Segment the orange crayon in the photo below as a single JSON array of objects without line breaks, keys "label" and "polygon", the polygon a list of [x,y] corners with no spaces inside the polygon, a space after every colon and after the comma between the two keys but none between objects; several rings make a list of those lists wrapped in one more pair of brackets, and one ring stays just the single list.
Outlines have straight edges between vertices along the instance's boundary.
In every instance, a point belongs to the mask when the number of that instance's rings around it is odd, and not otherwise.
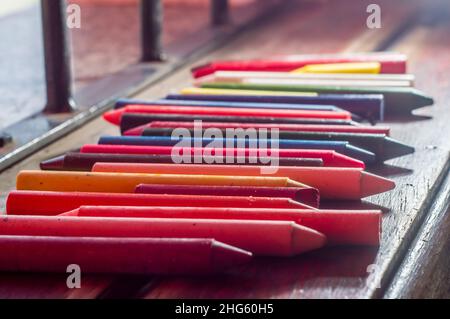
[{"label": "orange crayon", "polygon": [[286,177],[294,181],[306,184],[310,186],[318,189],[322,198],[333,199],[348,199],[355,200],[387,191],[395,187],[394,181],[369,173],[357,168],[305,167],[271,167],[270,175],[262,175],[267,171],[268,166],[222,165],[203,165],[181,164],[146,164],[124,163],[96,163],[93,168],[94,172],[111,172],[119,173],[123,172],[132,173],[169,174],[181,174],[185,172],[189,172],[189,174],[243,176],[253,176],[258,177],[262,176]]}]

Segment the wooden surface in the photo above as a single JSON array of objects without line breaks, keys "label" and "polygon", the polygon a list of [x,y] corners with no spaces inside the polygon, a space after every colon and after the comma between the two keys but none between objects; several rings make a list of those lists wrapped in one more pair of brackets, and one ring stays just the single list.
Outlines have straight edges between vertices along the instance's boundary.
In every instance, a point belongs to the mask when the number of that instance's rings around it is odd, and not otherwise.
[{"label": "wooden surface", "polygon": [[[64,288],[65,276],[41,275],[0,274],[0,297],[84,297],[89,298],[119,296],[154,298],[318,298],[429,297],[437,296],[448,297],[449,267],[448,250],[449,246],[448,215],[444,204],[437,207],[433,203],[444,202],[448,191],[445,180],[449,165],[450,113],[448,109],[450,82],[450,44],[448,38],[450,24],[448,16],[419,11],[426,18],[414,19],[414,24],[407,24],[417,14],[419,6],[411,1],[380,2],[383,11],[383,28],[378,30],[368,30],[365,25],[367,1],[332,1],[294,3],[288,8],[243,33],[228,45],[214,52],[195,64],[218,58],[242,58],[281,54],[373,50],[379,48],[404,52],[410,56],[409,69],[417,75],[417,86],[436,98],[436,105],[417,111],[418,115],[388,120],[393,137],[416,147],[416,154],[393,160],[373,171],[395,179],[397,186],[394,191],[369,198],[361,203],[327,203],[326,207],[380,207],[384,210],[382,241],[379,249],[347,247],[321,250],[294,258],[262,258],[224,275],[204,278],[182,277],[115,277],[83,276],[82,289],[70,291]],[[20,169],[38,168],[38,161],[94,141],[102,134],[118,134],[118,130],[97,118],[77,131],[33,155],[21,163],[2,173],[0,190],[3,199],[9,190],[14,188],[15,176]],[[188,66],[137,96],[141,98],[156,98],[187,85],[190,81]],[[441,284],[430,284],[430,279]]]}]

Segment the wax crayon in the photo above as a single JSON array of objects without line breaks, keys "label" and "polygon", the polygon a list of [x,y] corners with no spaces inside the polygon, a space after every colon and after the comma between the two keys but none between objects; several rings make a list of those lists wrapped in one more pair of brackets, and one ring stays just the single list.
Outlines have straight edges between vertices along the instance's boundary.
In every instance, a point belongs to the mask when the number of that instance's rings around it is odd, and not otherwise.
[{"label": "wax crayon", "polygon": [[319,104],[299,104],[295,105],[287,103],[264,103],[244,102],[210,101],[202,101],[178,100],[160,99],[152,101],[147,100],[123,98],[116,101],[114,109],[119,109],[129,105],[147,105],[154,106],[158,105],[171,106],[210,107],[244,108],[280,109],[309,110],[334,111],[340,111],[341,109],[333,105]]},{"label": "wax crayon", "polygon": [[355,126],[360,124],[352,120],[341,120],[319,119],[300,119],[284,118],[262,117],[246,117],[224,116],[202,116],[158,115],[139,113],[126,113],[121,116],[120,129],[122,134],[127,135],[134,135],[125,132],[137,127],[148,124],[154,121],[168,121],[175,122],[173,121],[188,122],[194,121],[211,122],[229,122],[260,123],[282,123],[299,124],[322,125],[350,125]]},{"label": "wax crayon", "polygon": [[280,57],[276,59],[262,59],[248,60],[226,61],[216,61],[196,67],[192,69],[192,75],[196,78],[218,71],[266,71],[289,72],[304,66],[312,64],[349,63],[350,62],[379,62],[381,65],[380,73],[406,73],[406,63],[407,59],[405,55],[396,53],[369,53],[359,53],[357,54],[353,53],[351,54],[327,54],[305,55],[300,55]]},{"label": "wax crayon", "polygon": [[261,91],[255,90],[250,92],[242,90],[212,89],[195,88],[188,91],[186,89],[183,94],[169,94],[164,98],[172,100],[193,100],[237,102],[283,103],[296,104],[319,104],[334,105],[340,108],[348,111],[352,113],[371,120],[384,120],[384,104],[383,95],[379,94],[321,94],[313,96],[304,96],[296,94],[293,91],[288,93],[276,91]]},{"label": "wax crayon", "polygon": [[224,83],[204,83],[201,88],[211,88],[253,90],[266,90],[288,92],[314,92],[324,94],[383,94],[386,114],[395,114],[408,113],[415,109],[433,104],[434,102],[432,98],[421,91],[417,89],[408,87],[369,87],[333,86],[282,84],[265,84],[263,79],[254,79],[254,81],[242,84]]},{"label": "wax crayon", "polygon": [[326,73],[324,74],[333,73],[361,74],[379,74],[381,70],[381,64],[378,62],[348,62],[344,63],[339,63],[309,64],[296,69],[289,72],[294,73]]},{"label": "wax crayon", "polygon": [[[261,193],[261,195],[269,194],[269,197],[248,195],[251,191],[243,192],[242,196],[214,196],[217,194],[207,195],[199,194],[195,196],[176,194],[150,194],[81,192],[27,191],[21,190],[11,191],[8,195],[6,201],[6,211],[8,215],[56,215],[71,210],[75,209],[83,205],[114,206],[171,206],[182,207],[186,206],[199,207],[230,207],[305,208],[309,207],[291,198],[295,197],[309,200],[308,204],[314,203],[317,198],[317,190],[307,187],[294,187],[292,192],[282,191]],[[302,192],[301,195],[297,195],[303,188],[309,192]],[[283,197],[279,195],[291,194],[288,197]],[[140,185],[137,183],[135,188]],[[180,186],[175,183],[174,186]]]},{"label": "wax crayon", "polygon": [[413,74],[355,74],[335,73],[304,73],[282,72],[263,72],[241,71],[217,71],[209,75],[196,79],[198,83],[211,81],[214,82],[236,82],[248,78],[286,79],[320,81],[367,81],[376,82],[380,81],[387,82],[391,81],[400,82],[407,82],[409,87],[414,85],[415,77]]},{"label": "wax crayon", "polygon": [[[154,154],[150,155],[120,154],[83,153],[74,152],[68,152],[66,154],[40,162],[40,169],[46,170],[81,171],[90,171],[93,166],[96,162],[139,163],[174,163],[174,158],[169,155],[158,155]],[[266,156],[249,158],[244,156],[226,156],[221,163],[232,165],[237,163],[249,165],[272,165],[273,159]],[[302,158],[286,157],[277,159],[277,165],[282,166],[323,166],[323,161],[318,158]],[[214,164],[217,158],[213,156],[194,156],[190,157],[189,162],[196,164],[205,164],[209,163]]]},{"label": "wax crayon", "polygon": [[135,193],[140,194],[146,194],[199,195],[222,196],[245,196],[275,198],[279,197],[290,198],[296,201],[314,208],[319,208],[319,192],[314,188],[277,187],[257,187],[235,186],[213,186],[191,185],[169,185],[147,184],[141,184],[136,187]]},{"label": "wax crayon", "polygon": [[271,123],[231,123],[209,122],[204,123],[202,122],[161,122],[155,121],[148,124],[147,127],[160,128],[195,128],[199,129],[208,128],[251,128],[256,129],[265,128],[269,129],[274,128],[285,131],[299,131],[322,132],[335,132],[358,133],[385,134],[389,135],[390,131],[389,127],[383,126],[350,126],[346,125],[342,126],[332,125],[285,124]]},{"label": "wax crayon", "polygon": [[[286,139],[317,140],[346,141],[354,145],[365,149],[375,154],[378,162],[383,162],[386,160],[412,153],[414,152],[414,148],[393,139],[383,134],[352,133],[338,132],[314,132],[292,131],[278,131],[277,136],[282,139]],[[150,128],[143,129],[141,136],[172,136],[174,129],[172,128]],[[193,137],[194,130],[190,130]]]},{"label": "wax crayon", "polygon": [[109,111],[103,114],[104,119],[113,124],[120,125],[121,116],[125,113],[139,113],[162,114],[173,114],[196,115],[240,116],[251,117],[257,117],[298,118],[311,118],[334,119],[340,119],[347,120],[351,119],[351,114],[346,111],[332,111],[310,110],[270,109],[233,108],[217,107],[194,107],[184,106],[144,105],[130,105],[120,109]]},{"label": "wax crayon", "polygon": [[197,174],[204,176],[209,174],[214,176],[223,174],[233,176],[284,176],[292,180],[297,181],[318,189],[320,194],[321,198],[334,199],[359,199],[376,194],[385,192],[394,188],[396,184],[391,180],[353,168],[305,167],[279,167],[275,170],[264,173],[263,167],[238,165],[202,165],[180,164],[158,164],[96,163],[93,168],[93,172],[102,173],[120,173],[125,172],[133,174],[140,174],[144,173],[153,174],[180,174],[184,172],[189,172],[189,174]]},{"label": "wax crayon", "polygon": [[272,77],[268,75],[265,77],[258,76],[252,77],[241,77],[229,75],[219,76],[212,74],[212,75],[200,78],[195,82],[195,86],[199,87],[207,83],[252,83],[259,79],[264,80],[264,83],[269,84],[284,84],[307,85],[337,86],[372,87],[408,87],[412,86],[410,81],[404,80],[397,80],[365,79],[367,80],[359,79],[354,79],[350,78],[346,79],[330,79],[318,78],[320,79],[310,78],[280,77]]},{"label": "wax crayon", "polygon": [[[188,175],[184,173],[179,175],[171,174],[127,174],[78,172],[62,171],[41,171],[23,170],[18,173],[16,185],[17,190],[53,191],[92,192],[125,193],[132,193],[137,185],[144,183],[153,184],[199,185],[250,186],[267,186],[290,187],[303,187],[302,183],[291,180],[285,177],[266,177],[244,176]],[[264,170],[271,168],[266,166]]]},{"label": "wax crayon", "polygon": [[80,153],[97,153],[120,154],[165,154],[170,155],[174,153],[189,161],[200,156],[220,156],[224,157],[231,153],[234,156],[257,156],[261,157],[270,156],[277,156],[280,158],[286,157],[311,158],[318,158],[322,159],[324,166],[366,168],[364,162],[355,159],[330,150],[293,149],[278,149],[274,151],[269,149],[235,148],[214,148],[210,149],[206,148],[187,147],[177,151],[177,147],[167,146],[147,146],[125,145],[108,145],[86,144],[80,148]]},{"label": "wax crayon", "polygon": [[40,236],[10,236],[0,235],[0,271],[50,272],[67,273],[68,265],[75,264],[79,266],[84,273],[99,273],[145,275],[153,274],[168,275],[202,275],[220,272],[229,268],[244,264],[251,260],[252,253],[211,239],[138,238],[82,237]]},{"label": "wax crayon", "polygon": [[228,147],[247,148],[269,148],[294,149],[312,149],[333,150],[345,155],[349,156],[364,162],[367,164],[374,163],[376,160],[375,154],[361,148],[356,147],[345,141],[323,141],[301,140],[292,140],[282,139],[273,141],[269,139],[263,139],[215,138],[183,138],[140,136],[102,136],[99,140],[98,144],[117,145],[130,145],[153,146],[172,146],[179,147],[180,151],[184,147],[202,147],[209,146],[217,148],[220,143],[222,148]]},{"label": "wax crayon", "polygon": [[82,206],[80,208],[62,215],[89,217],[118,217],[141,218],[184,218],[217,219],[248,220],[277,220],[292,221],[296,223],[318,231],[324,234],[327,238],[327,245],[379,245],[381,222],[381,210],[315,210],[317,211],[294,209],[268,209],[262,208],[258,209],[238,208],[212,208],[186,207],[181,210],[173,207],[131,207],[109,206]]},{"label": "wax crayon", "polygon": [[[4,235],[10,235],[90,237],[173,238],[211,238],[236,247],[247,250],[255,255],[276,256],[292,256],[323,247],[327,238],[321,233],[289,221],[274,221],[240,220],[186,219],[142,218],[60,217],[56,218],[52,216],[5,216],[0,218],[0,233]],[[88,247],[84,247],[87,253]]]}]

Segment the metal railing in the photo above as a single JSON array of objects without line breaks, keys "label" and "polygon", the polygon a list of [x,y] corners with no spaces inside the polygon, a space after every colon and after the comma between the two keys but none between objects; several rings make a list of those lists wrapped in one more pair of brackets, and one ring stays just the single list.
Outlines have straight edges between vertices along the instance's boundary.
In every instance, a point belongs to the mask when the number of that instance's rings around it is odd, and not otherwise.
[{"label": "metal railing", "polygon": [[[50,113],[70,112],[75,109],[72,91],[71,55],[66,22],[66,0],[41,0],[45,64],[47,103],[43,112]],[[148,62],[163,61],[162,31],[163,17],[162,0],[140,0],[140,7],[141,41],[141,56],[142,62]],[[216,26],[226,24],[229,20],[229,9],[228,0],[210,0],[211,25]]]}]

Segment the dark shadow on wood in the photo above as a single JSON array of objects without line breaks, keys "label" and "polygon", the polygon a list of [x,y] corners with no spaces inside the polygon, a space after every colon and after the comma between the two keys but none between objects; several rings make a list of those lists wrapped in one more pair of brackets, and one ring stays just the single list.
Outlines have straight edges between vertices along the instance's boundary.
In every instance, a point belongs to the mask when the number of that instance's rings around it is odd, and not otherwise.
[{"label": "dark shadow on wood", "polygon": [[366,170],[371,173],[382,176],[387,177],[393,177],[404,176],[412,174],[414,171],[411,169],[393,165],[387,164],[380,164],[380,165],[368,167]]}]

